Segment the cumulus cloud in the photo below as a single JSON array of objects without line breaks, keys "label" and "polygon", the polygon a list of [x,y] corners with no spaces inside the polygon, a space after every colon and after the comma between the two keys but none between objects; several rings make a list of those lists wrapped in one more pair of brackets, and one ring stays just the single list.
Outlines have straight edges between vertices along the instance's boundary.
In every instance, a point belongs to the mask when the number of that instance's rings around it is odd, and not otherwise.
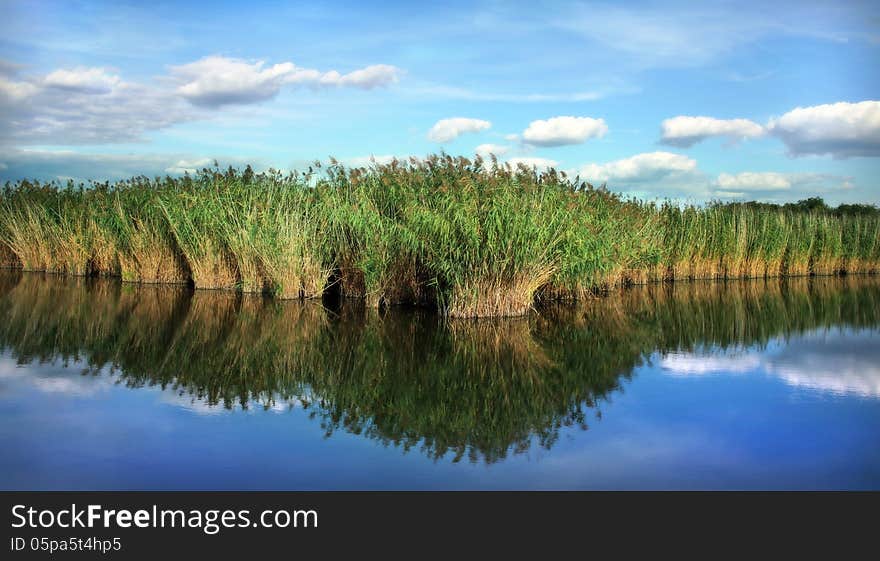
[{"label": "cumulus cloud", "polygon": [[105,68],[93,68],[79,67],[71,70],[59,69],[47,74],[42,81],[43,85],[47,87],[78,92],[91,93],[106,93],[111,91],[122,82],[118,75],[109,73]]},{"label": "cumulus cloud", "polygon": [[32,95],[36,88],[33,84],[18,79],[17,76],[22,66],[0,58],[0,100],[4,101],[17,100]]},{"label": "cumulus cloud", "polygon": [[730,119],[726,120],[703,116],[679,116],[662,121],[662,143],[681,147],[689,147],[709,137],[724,137],[733,142],[743,139],[754,138],[769,134],[782,140],[792,156],[813,155],[830,155],[838,159],[861,156],[880,156],[880,101],[864,101],[856,103],[843,102],[807,107],[798,107],[777,118],[771,119],[766,127],[747,119]]},{"label": "cumulus cloud", "polygon": [[789,176],[786,174],[774,172],[745,172],[733,175],[725,173],[721,173],[718,177],[716,182],[719,188],[724,190],[745,191],[764,190],[768,191],[773,190],[786,190],[791,188],[792,182]]},{"label": "cumulus cloud", "polygon": [[32,388],[46,394],[62,394],[70,397],[83,398],[91,397],[109,390],[115,385],[113,379],[105,375],[97,375],[83,376],[83,372],[92,369],[85,361],[75,360],[66,366],[54,363],[41,363],[37,369],[29,366],[33,363],[25,364],[20,364],[13,358],[6,356],[0,356],[0,383]]},{"label": "cumulus cloud", "polygon": [[171,67],[170,72],[172,77],[181,83],[176,89],[179,94],[195,104],[211,106],[239,103],[251,103],[271,98],[278,94],[285,80],[306,80],[314,82],[320,79],[320,72],[298,68],[293,63],[283,63],[264,68],[264,61],[250,63],[240,60],[216,56],[210,56],[188,64]]},{"label": "cumulus cloud", "polygon": [[35,85],[26,81],[15,80],[13,78],[0,75],[0,95],[5,102],[17,102],[29,98],[39,91],[39,88]]},{"label": "cumulus cloud", "polygon": [[734,142],[744,139],[762,136],[765,132],[764,127],[747,119],[731,119],[725,120],[702,116],[678,116],[663,121],[661,143],[682,147],[689,147],[705,139],[712,137],[724,137]]},{"label": "cumulus cloud", "polygon": [[300,67],[290,62],[286,62],[268,66],[262,61],[251,62],[219,56],[209,56],[188,64],[170,67],[171,77],[178,82],[177,92],[194,104],[212,107],[225,105],[255,103],[275,97],[284,85],[322,87],[352,87],[368,89],[389,85],[399,80],[400,69],[389,65],[372,65],[343,75],[334,70],[326,72]]},{"label": "cumulus cloud", "polygon": [[186,173],[193,174],[204,168],[213,166],[214,160],[211,158],[201,158],[194,160],[179,160],[171,166],[165,168],[164,172],[171,174],[182,174]]},{"label": "cumulus cloud", "polygon": [[714,184],[716,191],[712,194],[725,198],[741,198],[747,196],[755,197],[765,200],[779,200],[781,195],[786,199],[802,198],[806,196],[840,194],[844,191],[853,189],[852,177],[831,174],[815,173],[745,172],[734,174],[720,173]]},{"label": "cumulus cloud", "polygon": [[880,369],[877,365],[875,352],[873,357],[864,357],[857,354],[845,355],[840,354],[831,356],[814,350],[805,350],[805,352],[771,362],[767,366],[767,372],[777,376],[789,385],[807,388],[818,391],[836,394],[854,394],[866,397],[880,398]]},{"label": "cumulus cloud", "polygon": [[57,69],[43,76],[20,77],[18,66],[0,60],[0,117],[6,126],[0,128],[0,143],[69,145],[132,142],[143,141],[145,133],[185,122],[207,118],[216,114],[206,110],[228,105],[254,103],[272,98],[285,86],[307,86],[315,88],[342,87],[371,89],[397,82],[402,71],[391,65],[373,65],[344,74],[334,71],[322,72],[297,66],[289,62],[267,66],[262,62],[251,62],[215,56],[169,68],[169,74],[149,84],[129,82],[104,67],[82,67]]},{"label": "cumulus cloud", "polygon": [[484,158],[488,158],[490,155],[501,156],[505,154],[510,150],[510,146],[487,143],[478,145],[475,149],[476,154]]},{"label": "cumulus cloud", "polygon": [[854,394],[866,397],[880,398],[880,347],[877,343],[877,334],[866,330],[853,333],[831,333],[823,331],[815,331],[793,339],[777,350],[765,351],[721,351],[713,353],[670,353],[661,359],[660,366],[669,376],[692,376],[759,373],[777,377],[787,384],[812,390],[837,394]]},{"label": "cumulus cloud", "polygon": [[608,128],[604,120],[585,117],[561,116],[543,120],[533,120],[522,134],[522,138],[525,143],[541,146],[558,146],[583,143],[590,138],[601,138],[607,133]]},{"label": "cumulus cloud", "polygon": [[364,89],[370,89],[387,86],[399,81],[401,70],[391,65],[379,64],[369,66],[351,72],[347,74],[341,75],[335,71],[331,71],[323,75],[320,81],[321,85],[349,87],[354,87]]},{"label": "cumulus cloud", "polygon": [[507,159],[506,162],[515,168],[521,164],[531,168],[536,168],[540,170],[558,167],[558,162],[554,160],[540,157],[516,157]]},{"label": "cumulus cloud", "polygon": [[661,196],[668,197],[683,197],[694,200],[735,199],[746,198],[771,202],[787,202],[811,196],[826,196],[833,200],[840,200],[845,196],[850,199],[864,200],[856,190],[851,176],[822,173],[797,172],[787,173],[767,171],[747,171],[736,173],[721,173],[716,177],[709,176],[700,169],[696,160],[687,156],[670,152],[660,151],[640,154],[606,163],[589,163],[570,171],[571,175],[577,174],[580,178],[593,184],[606,183],[610,189],[629,192],[641,197]]},{"label": "cumulus cloud", "polygon": [[842,102],[808,107],[799,107],[771,121],[768,126],[769,131],[785,143],[791,155],[798,156],[811,154],[822,155],[827,154],[837,158],[846,158],[860,156],[880,156],[880,101],[864,101],[857,103]]},{"label": "cumulus cloud", "polygon": [[429,131],[427,136],[429,140],[439,143],[450,142],[465,133],[479,132],[491,128],[491,122],[485,120],[470,118],[456,117],[439,120]]},{"label": "cumulus cloud", "polygon": [[739,354],[731,352],[714,355],[708,355],[678,352],[674,352],[664,355],[660,362],[660,367],[668,376],[683,377],[722,374],[740,374],[755,371],[762,366],[761,356],[751,353],[743,353]]},{"label": "cumulus cloud", "polygon": [[140,141],[144,133],[196,118],[194,112],[180,99],[171,92],[155,87],[126,82],[103,68],[79,68],[60,69],[41,77],[20,78],[16,76],[0,77],[0,117],[8,124],[0,130],[0,142],[24,144],[39,143],[60,145],[65,144],[89,144]]},{"label": "cumulus cloud", "polygon": [[694,159],[678,154],[668,152],[659,151],[655,152],[638,154],[634,156],[602,164],[589,164],[582,166],[579,170],[579,175],[586,180],[597,183],[602,182],[609,183],[612,187],[616,184],[627,185],[638,183],[657,181],[672,176],[691,173],[697,171],[697,163]]}]

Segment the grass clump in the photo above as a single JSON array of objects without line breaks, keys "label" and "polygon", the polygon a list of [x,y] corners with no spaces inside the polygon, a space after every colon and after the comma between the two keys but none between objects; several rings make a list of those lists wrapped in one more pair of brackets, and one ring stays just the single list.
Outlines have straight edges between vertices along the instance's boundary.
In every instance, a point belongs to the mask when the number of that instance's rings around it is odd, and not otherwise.
[{"label": "grass clump", "polygon": [[412,230],[411,212],[423,186],[415,183],[413,169],[403,162],[395,161],[388,165],[363,168],[347,169],[334,160],[326,171],[326,180],[320,181],[316,187],[320,207],[327,217],[328,234],[327,245],[341,293],[346,296],[364,299],[370,307],[425,302],[425,281],[420,269],[419,243]]},{"label": "grass clump", "polygon": [[422,203],[413,207],[407,217],[425,265],[437,290],[439,306],[451,317],[522,315],[531,307],[536,292],[551,279],[558,269],[562,256],[566,215],[570,212],[564,203],[565,192],[556,174],[540,174],[524,167],[512,169],[494,164],[488,169],[480,159],[474,162],[446,157],[430,159],[410,171],[427,179]]},{"label": "grass clump", "polygon": [[157,193],[168,186],[154,185],[146,177],[138,177],[118,186],[108,194],[109,200],[104,208],[102,226],[115,251],[119,274],[123,281],[149,284],[166,283],[183,283],[189,280],[189,272],[183,257],[179,253],[167,220],[161,210]]},{"label": "grass clump", "polygon": [[324,246],[322,239],[327,229],[325,217],[318,212],[314,194],[308,186],[308,178],[297,174],[284,176],[279,172],[272,172],[257,178],[249,169],[226,187],[228,191],[222,199],[222,220],[219,224],[221,238],[235,261],[239,276],[241,290],[245,292],[270,292],[283,299],[321,296],[329,271],[322,254]]},{"label": "grass clump", "polygon": [[69,182],[63,187],[53,183],[46,184],[22,182],[15,188],[6,185],[0,209],[0,242],[13,253],[24,270],[84,276],[90,273],[112,272],[112,252],[97,223],[95,215],[89,212],[85,199],[99,196]]},{"label": "grass clump", "polygon": [[[194,287],[201,289],[233,289],[242,285],[238,265],[223,234],[228,225],[224,222],[227,216],[226,207],[235,203],[227,196],[231,193],[221,175],[204,173],[194,180],[187,176],[174,189],[160,190],[156,202],[164,216],[179,252],[187,262]],[[246,275],[251,270],[245,269]],[[253,279],[245,279],[246,283]]]}]

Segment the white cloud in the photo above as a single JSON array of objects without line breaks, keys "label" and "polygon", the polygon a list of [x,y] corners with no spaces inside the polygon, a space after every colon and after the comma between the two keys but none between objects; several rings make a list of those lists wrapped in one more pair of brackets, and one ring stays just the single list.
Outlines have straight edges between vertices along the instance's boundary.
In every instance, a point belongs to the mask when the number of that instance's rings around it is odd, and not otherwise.
[{"label": "white cloud", "polygon": [[780,201],[779,195],[783,193],[786,200],[818,195],[839,195],[843,191],[853,189],[852,177],[830,174],[814,173],[745,172],[734,174],[720,173],[713,186],[716,190],[712,194],[719,197],[730,198],[742,198],[747,195],[769,201],[773,200]]},{"label": "white cloud", "polygon": [[164,171],[171,174],[182,174],[186,173],[193,174],[204,168],[213,166],[214,159],[210,158],[200,158],[202,159],[190,160],[179,160],[171,166],[167,167]]},{"label": "white cloud", "polygon": [[459,117],[438,120],[428,133],[428,139],[434,142],[441,143],[450,142],[462,134],[466,133],[483,131],[488,129],[492,126],[489,121],[479,119]]},{"label": "white cloud", "polygon": [[860,156],[880,156],[880,101],[864,101],[857,103],[842,102],[808,107],[799,107],[771,120],[766,127],[747,119],[730,119],[726,120],[703,116],[679,116],[663,121],[661,142],[674,146],[689,147],[709,137],[724,137],[734,142],[742,139],[759,137],[768,133],[780,139],[786,144],[791,155],[831,155],[835,158],[846,158]]},{"label": "white cloud", "polygon": [[322,76],[320,82],[322,85],[326,85],[348,87],[355,87],[363,89],[371,89],[379,87],[383,87],[398,82],[400,77],[401,70],[391,65],[380,64],[378,65],[373,65],[342,75],[335,71],[331,71]]},{"label": "white cloud", "polygon": [[725,120],[702,116],[679,116],[664,120],[662,124],[662,136],[661,141],[666,144],[683,147],[689,147],[709,137],[725,137],[732,141],[762,136],[765,132],[762,126],[747,119],[731,119]]},{"label": "white cloud", "polygon": [[660,151],[656,152],[638,154],[634,156],[602,164],[589,164],[582,166],[579,170],[579,176],[593,183],[606,182],[613,188],[617,185],[626,185],[637,183],[656,181],[672,176],[691,173],[697,171],[697,163],[694,159],[674,153]]},{"label": "white cloud", "polygon": [[475,153],[486,159],[493,154],[496,156],[502,156],[510,150],[509,146],[487,143],[478,145],[475,149]]},{"label": "white cloud", "polygon": [[747,191],[762,190],[766,191],[775,190],[786,190],[791,188],[792,182],[789,176],[786,174],[774,172],[745,172],[734,175],[723,173],[719,175],[716,184],[723,190],[734,190]]},{"label": "white cloud", "polygon": [[253,63],[217,56],[210,56],[188,64],[171,67],[171,75],[181,83],[176,89],[179,94],[195,104],[211,106],[239,103],[250,103],[271,98],[278,94],[285,79],[315,82],[320,79],[320,73],[314,70],[301,69],[290,63],[283,63],[264,68],[264,62],[260,61]]},{"label": "white cloud", "polygon": [[529,144],[543,146],[557,146],[583,143],[590,138],[601,138],[607,133],[608,128],[604,120],[585,117],[561,116],[543,120],[533,120],[522,134],[523,141]]},{"label": "white cloud", "polygon": [[661,358],[660,367],[670,376],[695,376],[729,374],[762,373],[777,377],[789,385],[834,394],[852,394],[868,397],[880,398],[880,372],[877,339],[876,334],[868,331],[844,334],[815,331],[788,341],[779,350],[759,351],[721,351],[712,354],[692,353],[671,353]]},{"label": "white cloud", "polygon": [[736,173],[721,173],[716,177],[712,177],[700,170],[695,159],[676,153],[659,151],[641,154],[605,163],[589,163],[568,172],[594,185],[605,183],[612,190],[628,192],[639,197],[650,198],[656,196],[685,198],[696,201],[707,201],[720,198],[729,199],[749,198],[769,202],[787,202],[811,196],[825,196],[832,200],[840,200],[845,194],[849,199],[864,200],[853,186],[853,177],[832,174],[799,172],[795,173],[785,173],[766,171],[747,171]]},{"label": "white cloud", "polygon": [[8,124],[0,130],[0,142],[23,144],[46,144],[61,145],[140,141],[145,132],[159,129],[195,118],[194,111],[171,92],[159,88],[126,82],[102,68],[80,68],[60,69],[41,77],[14,80],[0,77],[0,92],[6,94],[0,98],[0,117]]},{"label": "white cloud", "polygon": [[813,351],[808,351],[796,357],[790,357],[783,361],[770,362],[767,366],[767,371],[777,376],[790,385],[836,394],[854,394],[866,397],[880,397],[880,370],[875,362],[865,359],[856,354],[845,356],[834,356],[832,361],[827,355]]},{"label": "white cloud", "polygon": [[199,107],[213,109],[225,105],[253,103],[274,97],[285,86],[376,88],[396,82],[402,71],[390,65],[372,65],[343,75],[336,71],[324,72],[298,67],[289,62],[266,67],[263,62],[251,62],[216,56],[169,68],[169,76],[161,77],[151,84],[129,83],[102,67],[80,67],[54,70],[44,76],[18,77],[19,67],[0,60],[0,118],[6,126],[0,128],[0,143],[20,145],[27,144],[69,145],[137,142],[143,140],[145,133],[169,127],[175,124],[217,116],[215,111],[210,112]]},{"label": "white cloud", "polygon": [[796,156],[811,154],[829,154],[836,158],[845,158],[859,156],[880,156],[880,101],[864,101],[857,103],[842,102],[808,107],[799,107],[769,122],[768,128],[773,135],[778,137],[786,144],[791,155]]},{"label": "white cloud", "polygon": [[558,167],[558,162],[554,160],[540,157],[516,157],[507,159],[506,162],[515,168],[521,164],[531,168],[533,167],[542,170]]},{"label": "white cloud", "polygon": [[326,72],[299,67],[289,61],[266,67],[264,61],[251,62],[219,56],[209,56],[188,64],[171,67],[171,75],[179,84],[176,91],[194,104],[213,107],[225,105],[254,103],[275,97],[284,85],[322,87],[352,87],[368,89],[389,85],[398,81],[401,70],[391,65],[372,65],[343,75],[334,70]]},{"label": "white cloud", "polygon": [[660,367],[669,375],[677,377],[696,376],[726,373],[740,374],[753,371],[760,368],[762,363],[759,355],[746,353],[738,354],[730,352],[716,355],[701,355],[690,353],[671,352],[665,355],[660,362]]},{"label": "white cloud", "polygon": [[56,70],[45,76],[42,82],[45,87],[89,93],[107,93],[122,83],[119,76],[109,73],[103,68],[91,68],[79,67],[71,70],[62,69]]},{"label": "white cloud", "polygon": [[25,81],[16,81],[0,75],[0,95],[6,98],[10,101],[17,102],[23,100],[32,96],[38,92],[39,88],[33,84]]},{"label": "white cloud", "polygon": [[66,366],[55,363],[41,363],[37,369],[32,367],[33,362],[20,364],[13,358],[6,356],[0,356],[0,382],[30,387],[47,394],[61,394],[71,397],[82,398],[91,397],[109,390],[114,386],[114,381],[111,377],[104,375],[95,375],[83,376],[83,372],[92,368],[84,360],[73,360]]}]

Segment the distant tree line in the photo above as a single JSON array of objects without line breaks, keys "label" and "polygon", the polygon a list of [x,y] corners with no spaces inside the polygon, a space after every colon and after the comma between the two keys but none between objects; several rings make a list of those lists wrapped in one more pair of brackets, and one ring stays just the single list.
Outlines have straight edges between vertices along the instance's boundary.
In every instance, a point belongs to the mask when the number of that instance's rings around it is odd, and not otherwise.
[{"label": "distant tree line", "polygon": [[724,206],[741,207],[756,209],[771,210],[780,209],[790,211],[813,213],[825,213],[837,216],[880,216],[880,207],[872,204],[842,204],[835,207],[830,206],[820,197],[810,197],[799,201],[782,204],[759,202],[755,201],[730,203],[718,203]]}]

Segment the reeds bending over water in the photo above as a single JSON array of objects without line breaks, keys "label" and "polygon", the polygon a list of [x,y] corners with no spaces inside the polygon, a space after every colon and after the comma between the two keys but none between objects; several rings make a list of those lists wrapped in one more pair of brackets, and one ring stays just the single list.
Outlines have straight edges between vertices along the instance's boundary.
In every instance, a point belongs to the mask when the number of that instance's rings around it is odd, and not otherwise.
[{"label": "reeds bending over water", "polygon": [[552,170],[541,173],[524,167],[512,168],[487,161],[435,155],[424,160],[348,169],[334,162],[326,169],[299,173],[205,170],[194,176],[150,180],[143,177],[82,187],[23,182],[5,186],[0,203],[0,266],[72,275],[107,275],[138,283],[192,283],[196,288],[267,292],[284,299],[321,296],[329,287],[377,306],[407,303],[434,305],[448,315],[462,317],[520,315],[529,310],[535,299],[582,299],[606,287],[663,280],[771,277],[816,274],[873,273],[880,270],[880,215],[876,211],[848,214],[751,204],[713,204],[703,207],[638,202],[578,182]]}]

